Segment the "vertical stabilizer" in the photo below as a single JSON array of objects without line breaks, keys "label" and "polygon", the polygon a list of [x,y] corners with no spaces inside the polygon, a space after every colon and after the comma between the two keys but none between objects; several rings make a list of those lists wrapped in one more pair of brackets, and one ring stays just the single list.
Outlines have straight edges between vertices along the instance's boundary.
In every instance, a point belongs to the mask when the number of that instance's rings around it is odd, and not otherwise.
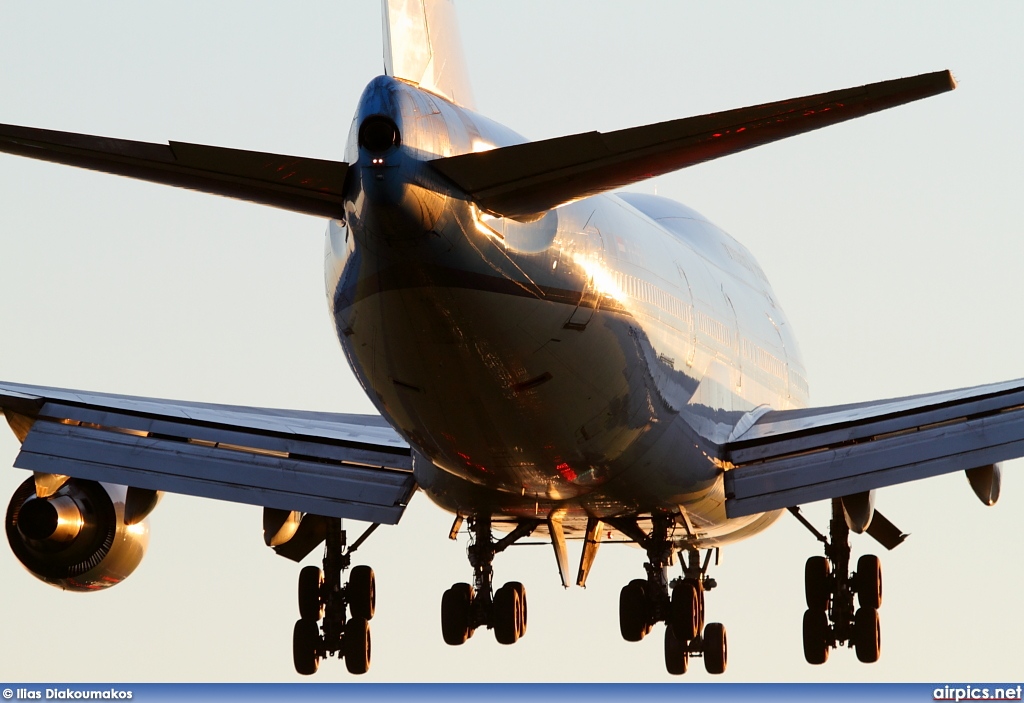
[{"label": "vertical stabilizer", "polygon": [[467,108],[475,109],[452,0],[382,0],[384,25],[384,53],[386,74],[409,82]]}]

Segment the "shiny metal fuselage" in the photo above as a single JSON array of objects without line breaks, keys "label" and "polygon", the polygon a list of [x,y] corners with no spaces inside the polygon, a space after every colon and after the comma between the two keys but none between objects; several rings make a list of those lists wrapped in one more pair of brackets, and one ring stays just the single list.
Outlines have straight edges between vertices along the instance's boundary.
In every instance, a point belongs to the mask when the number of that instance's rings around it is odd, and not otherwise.
[{"label": "shiny metal fuselage", "polygon": [[[686,528],[676,538],[680,544],[705,547],[744,537],[769,525],[777,513],[727,520],[719,448],[743,416],[764,406],[779,409],[806,406],[808,391],[796,342],[766,278],[747,249],[690,209],[666,199],[639,195],[602,195],[570,203],[529,224],[487,217],[424,163],[432,159],[526,141],[506,128],[401,81],[381,76],[367,86],[358,108],[345,157],[350,164],[345,219],[330,222],[325,252],[326,288],[332,317],[348,361],[376,407],[414,448],[416,479],[432,500],[452,512],[515,517],[560,515],[569,534],[578,534],[589,517],[684,512]],[[401,144],[383,155],[366,153],[357,143],[358,126],[370,115],[386,115],[400,128]]]}]

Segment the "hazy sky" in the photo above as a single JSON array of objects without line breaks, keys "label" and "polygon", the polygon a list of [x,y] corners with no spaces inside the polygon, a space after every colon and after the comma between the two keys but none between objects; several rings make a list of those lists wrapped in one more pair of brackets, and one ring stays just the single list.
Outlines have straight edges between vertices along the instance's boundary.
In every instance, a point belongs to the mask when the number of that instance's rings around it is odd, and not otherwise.
[{"label": "hazy sky", "polygon": [[[948,68],[961,82],[955,92],[656,179],[633,189],[683,200],[738,238],[759,258],[801,341],[815,404],[823,405],[941,390],[1024,376],[1021,175],[1024,145],[1016,118],[1024,113],[1024,3],[929,3],[473,1],[458,7],[479,109],[531,138],[615,129]],[[323,292],[323,220],[0,154],[0,378],[12,381],[213,402],[357,412],[372,412],[334,340]],[[339,160],[359,92],[382,69],[379,2],[0,2],[0,122],[158,142],[176,140]],[[708,620],[726,623],[731,653],[726,681],[971,681],[1020,679],[1019,636],[1024,626],[1021,461],[1006,465],[1003,500],[984,509],[960,474],[880,491],[877,506],[912,538],[890,555],[866,537],[856,539],[853,553],[880,552],[885,575],[881,662],[865,666],[844,650],[820,668],[804,663],[800,640],[803,561],[820,547],[791,517],[754,539],[726,549],[707,603]],[[298,567],[262,546],[260,509],[168,495],[151,518],[151,549],[137,573],[114,589],[99,594],[64,594],[29,577],[7,548],[0,547],[0,680],[295,681],[290,650]],[[464,540],[447,541],[450,518],[419,493],[399,527],[379,530],[357,556],[375,568],[379,586],[371,672],[359,681],[664,681],[661,626],[641,644],[624,643],[617,632],[617,591],[643,574],[641,550],[607,545],[598,556],[587,589],[562,590],[549,546],[513,548],[495,560],[496,583],[521,579],[529,591],[530,631],[516,646],[502,647],[484,630],[459,649],[442,644],[438,606],[445,587],[470,578]],[[12,465],[19,445],[0,426],[0,465]],[[355,680],[334,660],[324,663],[316,681]],[[3,504],[26,473],[0,467]],[[683,681],[709,679],[698,660]],[[810,506],[807,512],[824,528],[823,506]]]}]

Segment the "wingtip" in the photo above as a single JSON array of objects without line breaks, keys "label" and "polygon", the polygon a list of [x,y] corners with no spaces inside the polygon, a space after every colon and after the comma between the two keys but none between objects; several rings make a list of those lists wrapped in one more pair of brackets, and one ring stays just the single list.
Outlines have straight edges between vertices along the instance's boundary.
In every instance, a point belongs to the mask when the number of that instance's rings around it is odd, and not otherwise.
[{"label": "wingtip", "polygon": [[950,70],[946,70],[946,76],[948,80],[949,84],[949,90],[955,90],[958,86],[958,82],[953,74]]}]

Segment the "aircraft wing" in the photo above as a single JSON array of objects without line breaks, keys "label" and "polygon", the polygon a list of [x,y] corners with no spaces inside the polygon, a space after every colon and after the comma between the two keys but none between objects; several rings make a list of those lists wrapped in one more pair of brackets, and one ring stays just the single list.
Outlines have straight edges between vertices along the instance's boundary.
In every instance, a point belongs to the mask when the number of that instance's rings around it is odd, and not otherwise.
[{"label": "aircraft wing", "polygon": [[969,470],[1024,456],[1024,379],[926,395],[850,405],[764,413],[745,431],[724,446],[726,503],[727,515],[736,517],[844,496],[955,471]]},{"label": "aircraft wing", "polygon": [[0,152],[59,163],[253,202],[316,216],[342,217],[344,213],[342,192],[348,169],[347,163],[177,142],[158,144],[11,125],[0,124]]},{"label": "aircraft wing", "polygon": [[494,215],[529,221],[559,205],[744,150],[951,90],[957,85],[948,70],[798,98],[604,133],[590,132],[432,160],[429,164],[466,193],[481,209]]},{"label": "aircraft wing", "polygon": [[415,489],[410,448],[380,416],[281,410],[161,400],[0,382],[0,408],[23,445],[14,466],[38,472],[257,505],[277,509],[396,525]]}]

